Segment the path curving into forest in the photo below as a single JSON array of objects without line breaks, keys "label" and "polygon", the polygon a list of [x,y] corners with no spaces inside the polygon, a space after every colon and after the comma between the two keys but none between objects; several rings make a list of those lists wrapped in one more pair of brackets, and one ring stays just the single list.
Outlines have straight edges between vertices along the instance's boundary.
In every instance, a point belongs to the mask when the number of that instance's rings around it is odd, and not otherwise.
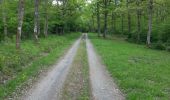
[{"label": "path curving into forest", "polygon": [[109,75],[106,69],[105,70],[105,66],[101,63],[101,60],[100,60],[98,55],[96,53],[91,42],[90,41],[87,36],[85,37],[87,37],[86,42],[87,51],[89,64],[90,70],[90,79],[91,83],[90,81],[92,92],[92,99],[95,100],[125,100],[124,96],[123,95],[120,91],[116,85],[113,81],[113,80]]}]

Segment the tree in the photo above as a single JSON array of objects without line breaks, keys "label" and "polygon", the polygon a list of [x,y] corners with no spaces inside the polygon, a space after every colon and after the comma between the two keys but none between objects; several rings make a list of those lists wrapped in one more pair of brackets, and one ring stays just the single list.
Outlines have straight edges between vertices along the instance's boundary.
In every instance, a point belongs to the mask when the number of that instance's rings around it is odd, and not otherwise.
[{"label": "tree", "polygon": [[44,2],[45,6],[44,4],[45,10],[45,16],[44,29],[44,34],[46,38],[48,34],[48,0],[45,0]]},{"label": "tree", "polygon": [[[113,25],[114,32],[116,32],[116,13],[115,11],[113,15],[113,11],[112,13],[112,22],[114,19],[114,23],[112,23]],[[117,0],[114,0],[114,3],[113,3],[115,7],[114,10],[116,9],[117,5]]]},{"label": "tree", "polygon": [[7,15],[6,4],[6,0],[2,0],[2,9],[3,17],[4,31],[4,35],[6,38],[8,33],[7,26]]},{"label": "tree", "polygon": [[109,0],[103,0],[104,8],[104,31],[103,36],[105,39],[108,29],[107,30],[108,25],[107,27],[108,23],[108,8],[111,1]]},{"label": "tree", "polygon": [[96,4],[97,6],[97,23],[98,29],[97,27],[98,31],[98,35],[99,37],[101,32],[100,25],[100,6],[98,0]]},{"label": "tree", "polygon": [[18,14],[18,25],[16,37],[16,48],[19,49],[20,48],[20,44],[22,29],[23,20],[24,14],[24,0],[19,0]]},{"label": "tree", "polygon": [[148,0],[148,6],[149,4],[148,9],[148,27],[147,40],[147,44],[149,47],[151,43],[151,39],[152,25],[152,20],[153,6],[153,0]]},{"label": "tree", "polygon": [[8,33],[7,24],[7,15],[6,11],[7,13],[6,8],[6,0],[2,0],[3,5],[2,6],[3,19],[4,27],[4,34],[6,38]]},{"label": "tree", "polygon": [[122,12],[121,17],[121,31],[123,34],[124,30],[124,14]]},{"label": "tree", "polygon": [[140,36],[141,26],[141,13],[140,4],[140,0],[138,0],[136,1],[137,9],[137,40],[138,44],[140,40]]},{"label": "tree", "polygon": [[35,10],[34,14],[35,12],[34,17],[34,37],[36,42],[38,42],[38,31],[39,25],[38,27],[39,23],[39,0],[36,0],[34,1],[35,5],[34,11]]},{"label": "tree", "polygon": [[129,6],[130,0],[126,0],[127,9],[128,17],[128,31],[130,34],[131,30],[131,18],[129,10]]}]

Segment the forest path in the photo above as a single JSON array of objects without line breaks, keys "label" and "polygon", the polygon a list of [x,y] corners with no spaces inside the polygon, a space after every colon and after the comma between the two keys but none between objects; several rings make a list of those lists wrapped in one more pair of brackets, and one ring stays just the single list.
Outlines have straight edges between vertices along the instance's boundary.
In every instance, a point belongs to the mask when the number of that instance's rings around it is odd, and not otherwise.
[{"label": "forest path", "polygon": [[[116,85],[113,81],[113,80],[109,75],[105,67],[101,62],[100,58],[96,53],[91,42],[90,41],[87,36],[87,34],[83,34],[81,38],[77,40],[62,59],[50,70],[37,81],[28,92],[23,95],[19,100],[66,100],[63,98],[63,91],[65,86],[68,90],[67,94],[71,94],[71,96],[67,97],[67,99],[72,100],[76,100],[78,99],[73,99],[73,97],[77,98],[78,95],[73,96],[72,94],[77,94],[81,91],[76,91],[79,89],[79,90],[83,87],[85,87],[84,84],[84,78],[85,78],[89,77],[89,83],[87,79],[86,83],[86,85],[90,93],[87,94],[89,99],[92,100],[122,100],[126,99],[124,97]],[[89,73],[87,73],[85,77],[83,77],[81,73],[84,72],[82,68],[83,68],[81,63],[83,59],[87,59],[87,63],[86,68],[89,64],[89,69],[88,68],[85,70],[89,70]],[[80,54],[83,53],[82,51],[87,52],[87,58],[86,57],[82,55],[78,58],[76,58],[76,54]],[[82,41],[84,41],[85,48],[81,48],[82,47]],[[75,64],[75,58],[77,62]],[[74,87],[73,86],[72,88],[73,84],[75,84]],[[87,83],[88,84],[90,85],[88,87]],[[72,76],[74,77],[69,77]],[[80,85],[79,87],[77,86]],[[75,89],[78,88],[77,90]],[[73,91],[68,91],[71,90]],[[80,48],[80,52],[79,49]]]},{"label": "forest path", "polygon": [[90,74],[90,81],[92,93],[92,99],[95,100],[122,100],[126,99],[124,97],[116,85],[113,81],[113,79],[109,76],[108,71],[104,68],[106,68],[101,62],[100,58],[96,53],[91,42],[90,41],[87,36],[85,37],[87,37],[86,42],[87,51],[88,57],[89,66],[90,72],[89,70]]},{"label": "forest path", "polygon": [[80,44],[80,40],[82,39],[78,39],[69,50],[64,57],[60,60],[58,64],[54,65],[54,67],[45,74],[47,75],[42,76],[35,84],[25,95],[21,97],[21,100],[58,100],[57,98],[61,97],[60,96],[60,92],[61,90],[67,75],[69,71],[71,65],[73,61],[74,57],[76,54],[78,48]]}]

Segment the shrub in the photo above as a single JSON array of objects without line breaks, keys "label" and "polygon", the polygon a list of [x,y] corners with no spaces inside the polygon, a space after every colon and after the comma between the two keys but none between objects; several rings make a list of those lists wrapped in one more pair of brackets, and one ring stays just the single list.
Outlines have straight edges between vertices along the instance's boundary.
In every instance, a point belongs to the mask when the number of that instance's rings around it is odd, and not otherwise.
[{"label": "shrub", "polygon": [[165,48],[167,49],[166,50],[170,52],[170,46],[169,46]]},{"label": "shrub", "polygon": [[159,50],[166,50],[166,48],[164,44],[160,41],[156,43],[153,43],[151,47],[151,48]]}]

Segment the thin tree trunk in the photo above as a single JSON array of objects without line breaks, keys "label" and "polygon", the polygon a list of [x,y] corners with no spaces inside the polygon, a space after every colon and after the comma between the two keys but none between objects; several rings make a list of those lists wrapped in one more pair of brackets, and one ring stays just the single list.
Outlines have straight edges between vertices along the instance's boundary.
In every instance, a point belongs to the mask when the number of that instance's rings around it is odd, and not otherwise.
[{"label": "thin tree trunk", "polygon": [[45,0],[45,17],[44,30],[44,34],[46,38],[48,35],[48,10],[47,12],[48,6],[48,2],[49,1]]},{"label": "thin tree trunk", "polygon": [[[114,16],[114,29],[116,33],[116,27],[117,29],[116,24],[116,13]],[[117,0],[114,0],[115,5],[117,8]]]},{"label": "thin tree trunk", "polygon": [[124,22],[123,17],[124,15],[122,13],[121,17],[121,21],[122,25],[121,23],[122,27],[122,33],[123,35],[124,27]]},{"label": "thin tree trunk", "polygon": [[4,29],[4,35],[6,39],[8,33],[7,28],[7,17],[6,8],[6,4],[5,0],[2,0],[3,6],[2,4],[3,8],[2,6],[3,19]]},{"label": "thin tree trunk", "polygon": [[153,8],[153,0],[149,0],[148,3],[149,3],[148,12],[148,20],[149,18],[148,23],[148,27],[147,40],[147,44],[149,47],[151,43],[151,39],[152,25],[152,16],[153,10],[152,12]]},{"label": "thin tree trunk", "polygon": [[131,30],[131,18],[129,10],[129,0],[127,0],[127,4],[125,5],[127,5],[128,13],[128,31],[130,34]]},{"label": "thin tree trunk", "polygon": [[94,15],[92,15],[92,32],[95,32],[95,28],[94,21]]},{"label": "thin tree trunk", "polygon": [[19,0],[18,14],[18,25],[16,37],[16,48],[19,49],[20,48],[20,44],[22,29],[23,20],[24,14],[24,0]]},{"label": "thin tree trunk", "polygon": [[[64,21],[65,19],[64,20],[65,16],[65,10],[64,10],[66,7],[67,0],[63,0],[62,3],[63,1],[63,6],[62,10],[63,8],[62,17]],[[62,27],[62,31],[61,35],[65,34],[65,28],[66,22],[64,22]]]},{"label": "thin tree trunk", "polygon": [[104,10],[105,8],[104,15],[104,32],[103,36],[105,39],[107,32],[107,19],[108,15],[107,6],[107,2],[109,1],[105,0],[104,1],[104,8],[105,6]]},{"label": "thin tree trunk", "polygon": [[131,17],[129,11],[128,13],[128,31],[130,34],[131,30]]},{"label": "thin tree trunk", "polygon": [[112,11],[112,17],[111,22],[112,32],[114,33],[115,32],[114,25],[114,13]]},{"label": "thin tree trunk", "polygon": [[100,11],[98,10],[100,10],[99,6],[99,2],[97,2],[97,18],[98,30],[98,37],[99,37],[101,32],[100,25]]},{"label": "thin tree trunk", "polygon": [[41,32],[41,28],[40,23],[41,25],[40,20],[39,7],[39,5],[40,1],[38,0],[38,15],[37,19],[38,17],[37,21],[38,20],[37,24],[38,30],[38,38]]},{"label": "thin tree trunk", "polygon": [[39,9],[38,5],[39,7],[39,0],[35,0],[35,9],[34,22],[34,34],[35,42],[38,42],[38,21],[39,11],[38,7]]},{"label": "thin tree trunk", "polygon": [[103,36],[105,39],[107,32],[107,12],[105,12],[104,17],[104,32]]},{"label": "thin tree trunk", "polygon": [[40,19],[39,20],[40,17],[38,15],[38,36],[39,36],[41,32]]},{"label": "thin tree trunk", "polygon": [[[137,8],[137,40],[138,44],[140,40],[140,36],[141,26],[141,10],[139,9],[141,8]],[[141,6],[140,5],[140,0],[137,0],[136,5],[137,3],[137,7]]]},{"label": "thin tree trunk", "polygon": [[114,17],[114,32],[116,32],[116,27],[117,29],[116,22],[116,14]]}]

